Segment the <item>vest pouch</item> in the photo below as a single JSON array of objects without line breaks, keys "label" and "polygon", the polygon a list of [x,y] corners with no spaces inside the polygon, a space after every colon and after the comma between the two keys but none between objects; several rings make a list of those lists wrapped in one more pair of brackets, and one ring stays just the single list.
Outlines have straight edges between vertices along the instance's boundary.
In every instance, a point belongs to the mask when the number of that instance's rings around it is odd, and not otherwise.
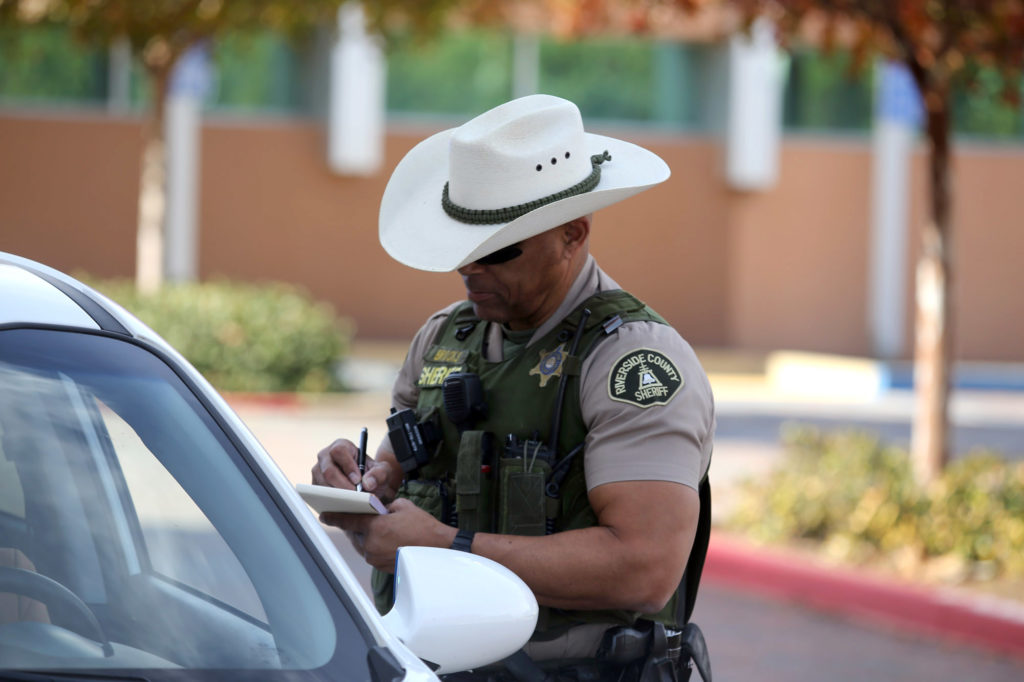
[{"label": "vest pouch", "polygon": [[464,431],[461,436],[457,457],[456,482],[456,507],[459,528],[470,531],[492,532],[493,526],[491,499],[491,489],[493,485],[493,475],[491,465],[493,461],[493,434],[482,431]]},{"label": "vest pouch", "polygon": [[499,533],[516,535],[541,536],[546,534],[546,508],[545,485],[550,469],[548,463],[541,458],[518,457],[501,459],[499,466],[500,484],[498,495],[499,499],[499,508],[498,517]]},{"label": "vest pouch", "polygon": [[444,481],[433,479],[416,479],[405,481],[397,496],[408,499],[425,511],[444,523],[449,524],[452,519],[452,502],[449,496],[448,487]]},{"label": "vest pouch", "polygon": [[390,611],[393,605],[394,595],[394,574],[384,572],[373,568],[371,574],[371,587],[373,595],[374,604],[379,614],[383,615]]}]

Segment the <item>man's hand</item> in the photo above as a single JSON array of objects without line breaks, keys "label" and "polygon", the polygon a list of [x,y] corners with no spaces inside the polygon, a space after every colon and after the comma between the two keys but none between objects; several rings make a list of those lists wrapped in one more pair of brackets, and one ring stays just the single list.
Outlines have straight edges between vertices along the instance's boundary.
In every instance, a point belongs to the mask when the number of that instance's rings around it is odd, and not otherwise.
[{"label": "man's hand", "polygon": [[454,540],[456,529],[440,522],[408,500],[399,498],[389,505],[389,515],[323,513],[320,518],[323,522],[344,529],[355,549],[375,568],[390,573],[394,571],[396,551],[399,547],[412,545],[448,548]]},{"label": "man's hand", "polygon": [[318,453],[316,462],[311,471],[313,484],[352,489],[361,481],[363,491],[374,493],[381,500],[386,503],[394,498],[395,491],[390,484],[392,469],[391,463],[385,459],[367,460],[367,470],[361,480],[356,462],[358,450],[354,443],[346,439],[338,439]]},{"label": "man's hand", "polygon": [[[396,465],[383,444],[378,450],[376,460],[367,460],[367,469],[361,480],[356,461],[358,450],[354,443],[346,439],[338,439],[318,453],[317,460],[311,471],[312,483],[352,490],[362,481],[364,491],[372,493],[386,503],[394,499],[396,490],[391,484],[391,475]],[[381,517],[369,514],[322,513],[319,518],[322,523],[343,529],[355,549],[362,555],[366,555],[367,538],[370,532],[368,523],[376,518],[385,518],[391,514]],[[391,566],[381,564],[381,569],[393,571],[394,553],[394,548],[390,550]],[[404,544],[418,544],[413,541]]]}]

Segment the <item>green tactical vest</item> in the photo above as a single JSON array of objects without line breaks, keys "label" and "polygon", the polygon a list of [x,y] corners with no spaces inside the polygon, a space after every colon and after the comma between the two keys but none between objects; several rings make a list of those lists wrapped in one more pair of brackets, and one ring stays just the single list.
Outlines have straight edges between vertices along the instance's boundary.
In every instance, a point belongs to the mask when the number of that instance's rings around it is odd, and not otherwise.
[{"label": "green tactical vest", "polygon": [[[600,340],[624,323],[641,320],[665,324],[664,319],[630,294],[619,290],[598,293],[584,302],[547,335],[497,363],[482,360],[488,325],[475,316],[469,301],[455,308],[425,355],[423,368],[417,384],[420,391],[416,413],[420,422],[433,420],[444,435],[433,458],[404,483],[398,497],[406,497],[443,522],[468,530],[519,535],[537,535],[597,525],[597,518],[589,503],[584,476],[582,448],[587,431],[582,418],[579,396],[579,373],[583,361]],[[475,423],[456,425],[446,415],[442,386],[448,375],[473,372],[481,378],[488,409],[486,416]],[[571,611],[541,607],[534,639],[549,639],[573,625],[585,623],[633,624],[641,614],[624,611]],[[393,576],[374,570],[373,583],[376,605],[382,613],[391,607]],[[675,614],[679,591],[658,615],[644,617],[673,627],[682,625]],[[558,439],[554,451],[549,447],[554,417],[561,396],[562,409]],[[556,496],[551,496],[550,484],[558,482]]]}]

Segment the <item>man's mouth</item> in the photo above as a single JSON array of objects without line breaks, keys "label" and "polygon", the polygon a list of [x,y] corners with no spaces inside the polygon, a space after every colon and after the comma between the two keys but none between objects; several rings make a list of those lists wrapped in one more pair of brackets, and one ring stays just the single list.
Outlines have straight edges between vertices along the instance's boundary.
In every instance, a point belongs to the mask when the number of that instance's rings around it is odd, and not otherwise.
[{"label": "man's mouth", "polygon": [[474,303],[480,303],[496,297],[494,291],[488,287],[488,283],[476,277],[464,276],[463,281],[468,300]]}]

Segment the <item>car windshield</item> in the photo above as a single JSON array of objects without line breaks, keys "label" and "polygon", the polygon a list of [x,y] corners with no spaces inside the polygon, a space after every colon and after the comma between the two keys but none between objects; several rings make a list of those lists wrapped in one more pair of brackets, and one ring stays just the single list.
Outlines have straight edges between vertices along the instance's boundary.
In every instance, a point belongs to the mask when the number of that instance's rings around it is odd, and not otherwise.
[{"label": "car windshield", "polygon": [[189,678],[368,679],[369,632],[354,617],[265,487],[251,456],[245,458],[201,401],[158,355],[135,343],[110,336],[45,329],[0,330],[0,670],[108,670],[124,676],[130,668],[148,679],[179,678],[185,668]]}]

